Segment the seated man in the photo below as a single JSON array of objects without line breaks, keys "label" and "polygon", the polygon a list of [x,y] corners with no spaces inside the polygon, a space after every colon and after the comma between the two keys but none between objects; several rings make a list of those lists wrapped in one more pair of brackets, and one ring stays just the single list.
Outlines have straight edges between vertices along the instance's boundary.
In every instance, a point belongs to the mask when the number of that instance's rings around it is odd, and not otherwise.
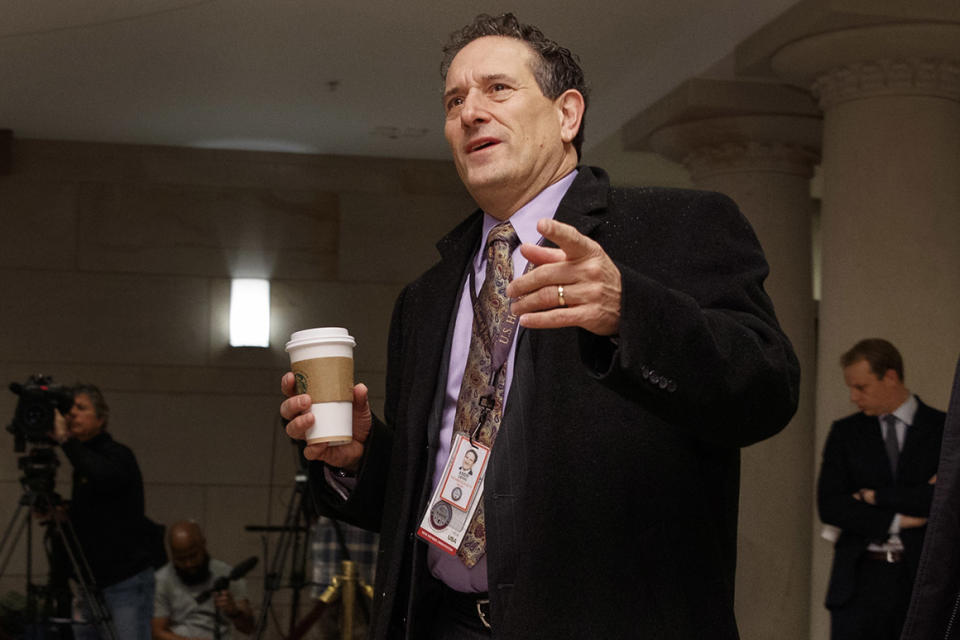
[{"label": "seated man", "polygon": [[220,560],[211,559],[206,548],[205,538],[195,522],[180,521],[170,527],[168,538],[171,561],[156,572],[156,589],[152,630],[154,640],[214,639],[215,617],[218,609],[220,616],[220,638],[230,638],[232,626],[243,633],[251,633],[255,625],[253,614],[248,600],[245,579],[230,581],[228,589],[220,590],[198,603],[197,597],[210,592],[218,578],[228,576],[233,568]]}]

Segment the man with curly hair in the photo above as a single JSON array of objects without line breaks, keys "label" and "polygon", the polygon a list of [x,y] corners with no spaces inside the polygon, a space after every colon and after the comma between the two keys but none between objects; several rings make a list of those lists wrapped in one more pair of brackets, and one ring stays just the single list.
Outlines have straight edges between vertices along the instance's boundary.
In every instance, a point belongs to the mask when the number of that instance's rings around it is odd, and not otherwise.
[{"label": "man with curly hair", "polygon": [[[459,176],[480,208],[439,242],[440,261],[400,293],[391,323],[384,418],[372,416],[363,384],[354,390],[354,441],[344,446],[305,445],[320,511],[381,532],[372,638],[737,638],[733,601],[740,448],[779,432],[795,412],[799,366],[761,284],[769,270],[755,236],[733,202],[721,195],[681,190],[612,188],[603,170],[579,165],[588,95],[583,72],[572,53],[510,15],[480,17],[451,37],[443,61],[445,132]],[[290,437],[301,439],[314,420],[307,395],[294,395],[292,373],[281,380],[286,399],[281,407]],[[477,484],[463,483],[472,505],[465,510],[447,496],[458,451],[479,447]]]}]

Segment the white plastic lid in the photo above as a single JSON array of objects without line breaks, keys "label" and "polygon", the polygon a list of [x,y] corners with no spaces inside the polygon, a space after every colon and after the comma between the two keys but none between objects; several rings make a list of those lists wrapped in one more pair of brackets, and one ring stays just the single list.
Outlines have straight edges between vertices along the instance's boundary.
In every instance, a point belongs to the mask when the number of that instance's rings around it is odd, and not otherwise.
[{"label": "white plastic lid", "polygon": [[355,339],[351,336],[346,328],[334,327],[322,327],[298,331],[291,334],[290,341],[286,343],[285,348],[288,352],[292,349],[310,344],[324,344],[329,343],[344,344],[348,344],[353,348],[356,344]]}]

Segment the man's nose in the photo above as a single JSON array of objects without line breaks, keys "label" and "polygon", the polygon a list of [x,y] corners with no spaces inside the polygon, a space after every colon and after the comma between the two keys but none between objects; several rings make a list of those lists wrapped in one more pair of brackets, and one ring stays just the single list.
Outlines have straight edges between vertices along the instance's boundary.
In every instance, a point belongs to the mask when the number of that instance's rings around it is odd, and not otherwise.
[{"label": "man's nose", "polygon": [[476,90],[471,90],[466,95],[460,113],[463,126],[469,126],[486,121],[489,117],[484,104],[483,96]]}]

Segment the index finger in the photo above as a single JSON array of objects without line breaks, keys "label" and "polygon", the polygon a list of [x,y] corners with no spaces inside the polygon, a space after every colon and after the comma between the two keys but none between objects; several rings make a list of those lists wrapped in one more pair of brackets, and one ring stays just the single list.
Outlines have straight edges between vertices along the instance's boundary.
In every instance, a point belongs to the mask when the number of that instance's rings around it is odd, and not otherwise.
[{"label": "index finger", "polygon": [[545,218],[538,221],[537,226],[538,232],[546,238],[554,243],[567,254],[567,260],[576,260],[593,254],[598,246],[596,242],[581,233],[574,227],[568,224],[560,222],[554,219]]},{"label": "index finger", "polygon": [[289,397],[293,396],[295,391],[295,375],[291,372],[286,372],[281,379],[281,391],[285,397]]}]

